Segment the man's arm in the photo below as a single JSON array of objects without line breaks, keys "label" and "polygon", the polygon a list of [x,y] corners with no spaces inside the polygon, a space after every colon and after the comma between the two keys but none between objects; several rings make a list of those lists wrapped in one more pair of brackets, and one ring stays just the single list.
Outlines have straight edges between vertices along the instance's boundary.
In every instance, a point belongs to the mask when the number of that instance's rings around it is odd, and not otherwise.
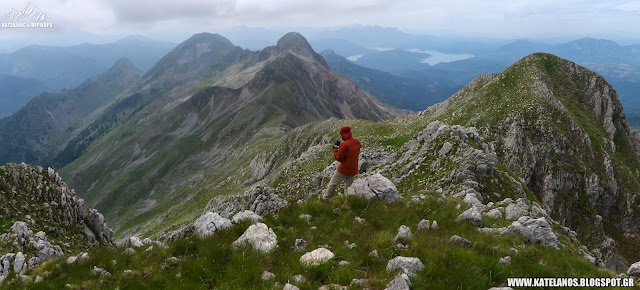
[{"label": "man's arm", "polygon": [[334,155],[336,160],[340,162],[345,162],[348,149],[348,148],[345,143],[346,142],[344,142],[340,144],[339,149],[334,149]]}]

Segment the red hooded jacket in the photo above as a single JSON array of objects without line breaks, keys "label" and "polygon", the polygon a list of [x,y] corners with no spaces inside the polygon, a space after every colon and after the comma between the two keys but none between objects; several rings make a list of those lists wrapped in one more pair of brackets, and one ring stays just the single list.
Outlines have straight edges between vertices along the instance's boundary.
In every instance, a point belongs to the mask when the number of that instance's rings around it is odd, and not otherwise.
[{"label": "red hooded jacket", "polygon": [[351,130],[350,126],[343,126],[340,131],[341,137],[345,141],[340,144],[339,149],[334,149],[334,155],[336,160],[340,162],[340,164],[337,170],[341,173],[348,176],[354,176],[358,174],[358,160],[361,147],[360,141],[352,137]]}]

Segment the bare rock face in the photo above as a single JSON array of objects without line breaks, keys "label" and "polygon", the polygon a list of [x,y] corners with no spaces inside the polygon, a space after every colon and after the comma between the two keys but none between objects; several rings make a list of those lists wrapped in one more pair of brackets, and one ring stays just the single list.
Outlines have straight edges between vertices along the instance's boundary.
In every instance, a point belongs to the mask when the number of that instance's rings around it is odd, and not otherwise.
[{"label": "bare rock face", "polygon": [[273,251],[277,246],[277,237],[273,230],[269,228],[266,224],[262,223],[252,224],[236,241],[232,242],[234,246],[238,246],[246,244],[250,245],[256,249],[265,253]]},{"label": "bare rock face", "polygon": [[247,210],[252,210],[256,215],[262,216],[273,213],[288,205],[287,201],[277,196],[272,188],[266,185],[262,184],[253,187],[242,195],[236,196],[219,196],[210,200],[206,208],[207,211],[217,212],[224,217],[229,217],[240,211]]},{"label": "bare rock face", "polygon": [[398,201],[399,195],[394,183],[380,174],[375,174],[367,177],[355,180],[351,186],[347,190],[345,194],[365,197],[367,199],[380,199],[390,203],[394,203]]},{"label": "bare rock face", "polygon": [[103,215],[95,209],[90,209],[87,217],[86,222],[88,226],[99,240],[105,243],[112,243],[113,231],[109,228],[107,226]]}]

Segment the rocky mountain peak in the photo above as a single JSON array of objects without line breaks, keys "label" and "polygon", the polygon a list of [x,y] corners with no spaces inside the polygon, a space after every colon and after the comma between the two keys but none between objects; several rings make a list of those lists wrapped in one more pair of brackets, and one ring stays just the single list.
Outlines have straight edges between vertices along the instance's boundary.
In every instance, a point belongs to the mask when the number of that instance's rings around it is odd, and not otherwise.
[{"label": "rocky mountain peak", "polygon": [[132,71],[139,72],[141,71],[127,58],[119,58],[114,64],[108,71],[108,73],[120,73]]},{"label": "rocky mountain peak", "polygon": [[[579,238],[590,247],[597,247],[601,253],[610,253],[603,259],[608,268],[624,268],[621,264],[624,259],[636,260],[639,255],[632,248],[637,242],[629,237],[636,237],[640,229],[636,222],[638,218],[637,209],[640,205],[634,196],[639,184],[640,163],[629,136],[629,125],[615,90],[599,75],[579,65],[551,54],[537,53],[525,57],[500,73],[480,76],[447,101],[428,109],[425,113],[439,119],[463,125],[472,125],[483,128],[485,138],[494,140],[488,145],[495,150],[500,162],[512,171],[527,186],[553,218],[562,224],[577,231]],[[617,247],[608,241],[612,237],[617,241]]]},{"label": "rocky mountain peak", "polygon": [[309,57],[320,63],[326,67],[328,67],[328,65],[324,59],[320,55],[316,53],[306,39],[300,33],[296,32],[289,32],[279,39],[277,43],[276,48],[281,51],[285,51],[292,52],[296,54],[304,56]]},{"label": "rocky mountain peak", "polygon": [[[607,133],[611,148],[615,151],[614,141],[616,133],[621,133],[628,139],[630,130],[628,121],[615,90],[604,78],[592,71],[568,60],[546,53],[535,53],[524,58],[513,65],[529,66],[536,69],[541,79],[532,80],[534,84],[543,82],[556,98],[564,98],[577,106],[590,111]],[[572,109],[565,105],[566,110]]]},{"label": "rocky mountain peak", "polygon": [[184,42],[183,41],[184,44],[203,43],[203,42],[210,43],[216,43],[220,45],[229,46],[233,46],[233,43],[228,39],[218,34],[215,34],[203,32],[204,33],[199,33],[195,34]]},{"label": "rocky mountain peak", "polygon": [[287,49],[296,48],[312,50],[311,46],[306,39],[300,33],[296,32],[289,32],[280,38],[277,43],[277,47],[279,47],[283,49]]}]

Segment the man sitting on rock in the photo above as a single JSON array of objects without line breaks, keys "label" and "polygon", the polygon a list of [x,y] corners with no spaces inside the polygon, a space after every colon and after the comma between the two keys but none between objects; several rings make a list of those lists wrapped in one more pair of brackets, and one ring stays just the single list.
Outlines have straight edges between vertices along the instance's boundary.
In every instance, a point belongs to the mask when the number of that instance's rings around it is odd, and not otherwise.
[{"label": "man sitting on rock", "polygon": [[335,142],[333,151],[335,159],[340,162],[340,164],[330,181],[325,194],[321,196],[321,200],[327,201],[333,197],[336,187],[341,181],[346,180],[344,188],[346,193],[347,188],[353,183],[355,175],[358,175],[358,161],[361,145],[359,141],[352,137],[351,129],[350,126],[345,126],[340,129],[340,134],[344,142],[340,143],[339,140]]}]

